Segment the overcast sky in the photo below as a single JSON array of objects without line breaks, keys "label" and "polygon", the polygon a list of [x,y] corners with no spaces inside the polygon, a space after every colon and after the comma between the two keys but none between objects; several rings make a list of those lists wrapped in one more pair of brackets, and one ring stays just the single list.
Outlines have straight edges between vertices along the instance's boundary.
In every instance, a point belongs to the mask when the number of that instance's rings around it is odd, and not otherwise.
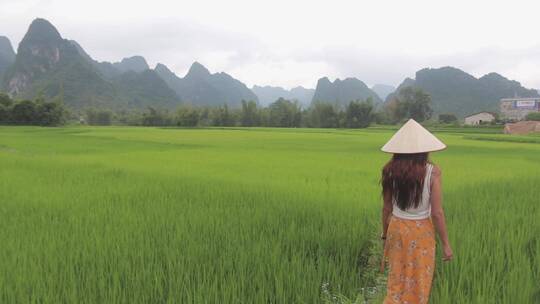
[{"label": "overcast sky", "polygon": [[56,26],[64,38],[73,39],[79,42],[91,56],[100,61],[116,61],[132,55],[143,55],[152,67],[159,62],[164,63],[180,76],[184,75],[193,61],[199,61],[213,72],[225,71],[249,85],[275,85],[289,88],[299,85],[313,88],[318,78],[325,76],[331,78],[357,77],[370,85],[378,83],[397,85],[406,77],[413,77],[416,70],[426,67],[456,66],[478,77],[493,70],[528,87],[540,88],[540,5],[528,0],[498,1],[459,0],[445,1],[428,0],[386,1],[340,1],[289,0],[255,1],[232,0],[220,1],[198,0],[190,1],[156,0],[147,1],[109,0],[76,1],[72,0],[0,0],[0,35],[9,36],[15,48],[35,16],[46,18]]}]

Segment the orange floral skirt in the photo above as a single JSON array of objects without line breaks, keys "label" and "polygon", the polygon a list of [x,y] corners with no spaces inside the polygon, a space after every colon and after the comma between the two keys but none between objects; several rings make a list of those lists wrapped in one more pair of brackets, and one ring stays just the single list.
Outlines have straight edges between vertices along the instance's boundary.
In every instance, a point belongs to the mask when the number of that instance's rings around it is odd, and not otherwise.
[{"label": "orange floral skirt", "polygon": [[384,303],[428,303],[434,270],[435,260],[435,236],[433,224],[430,219],[416,220],[407,220],[392,216],[389,225],[385,244],[383,262],[386,260],[389,266],[389,272],[387,284],[387,292]]}]

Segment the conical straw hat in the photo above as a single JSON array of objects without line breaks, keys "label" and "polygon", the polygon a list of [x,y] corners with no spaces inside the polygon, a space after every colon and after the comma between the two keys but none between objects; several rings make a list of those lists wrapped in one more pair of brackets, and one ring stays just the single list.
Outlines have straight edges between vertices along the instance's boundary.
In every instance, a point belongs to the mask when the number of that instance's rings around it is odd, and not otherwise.
[{"label": "conical straw hat", "polygon": [[392,153],[406,154],[421,153],[439,151],[445,149],[446,145],[443,143],[432,134],[413,119],[409,119],[393,136],[381,149],[383,152]]}]

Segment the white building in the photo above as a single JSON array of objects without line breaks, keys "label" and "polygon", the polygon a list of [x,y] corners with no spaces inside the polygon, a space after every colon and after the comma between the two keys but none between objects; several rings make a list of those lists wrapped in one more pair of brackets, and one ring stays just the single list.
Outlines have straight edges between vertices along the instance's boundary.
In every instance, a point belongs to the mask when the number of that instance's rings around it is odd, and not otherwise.
[{"label": "white building", "polygon": [[494,114],[489,112],[480,112],[478,113],[472,114],[466,117],[465,118],[465,124],[468,125],[479,125],[483,123],[488,123],[494,121],[496,118]]},{"label": "white building", "polygon": [[502,115],[502,118],[509,120],[517,121],[525,119],[528,113],[535,112],[540,112],[540,97],[534,98],[505,98],[501,99],[500,104],[500,111]]}]

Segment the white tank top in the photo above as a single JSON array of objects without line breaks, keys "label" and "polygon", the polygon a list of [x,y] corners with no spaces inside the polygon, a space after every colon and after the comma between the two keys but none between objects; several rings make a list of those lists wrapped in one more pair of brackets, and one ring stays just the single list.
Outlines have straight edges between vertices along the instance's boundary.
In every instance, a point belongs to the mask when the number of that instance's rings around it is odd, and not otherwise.
[{"label": "white tank top", "polygon": [[417,220],[429,218],[431,214],[430,194],[431,174],[432,176],[433,164],[427,164],[426,170],[426,174],[424,178],[424,182],[421,200],[419,205],[415,208],[411,208],[406,210],[402,210],[398,207],[395,199],[393,199],[393,210],[392,215],[404,219]]}]

